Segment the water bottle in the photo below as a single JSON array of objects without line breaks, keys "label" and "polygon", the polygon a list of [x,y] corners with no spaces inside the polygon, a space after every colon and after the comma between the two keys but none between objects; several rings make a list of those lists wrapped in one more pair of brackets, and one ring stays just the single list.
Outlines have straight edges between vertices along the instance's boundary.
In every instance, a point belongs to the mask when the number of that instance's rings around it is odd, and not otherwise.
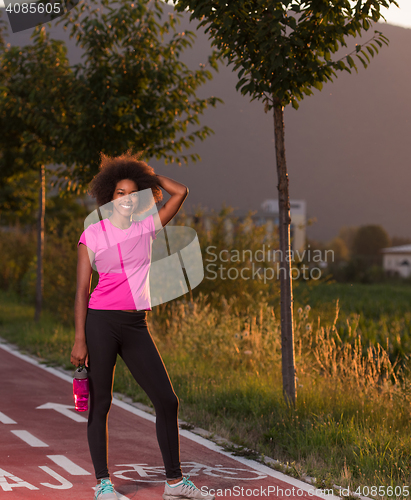
[{"label": "water bottle", "polygon": [[75,409],[80,412],[87,411],[88,409],[89,385],[86,368],[84,366],[77,368],[74,374],[73,383],[73,393],[75,405]]}]

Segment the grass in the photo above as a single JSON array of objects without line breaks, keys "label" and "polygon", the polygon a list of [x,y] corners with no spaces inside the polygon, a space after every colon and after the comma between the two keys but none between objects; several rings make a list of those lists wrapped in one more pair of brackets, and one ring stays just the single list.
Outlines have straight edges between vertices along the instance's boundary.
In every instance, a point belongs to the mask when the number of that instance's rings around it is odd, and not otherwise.
[{"label": "grass", "polygon": [[347,323],[356,325],[356,331],[361,335],[366,346],[379,344],[383,345],[388,351],[391,361],[395,362],[398,358],[401,362],[406,361],[411,351],[411,286],[407,284],[367,284],[319,283],[313,286],[312,281],[311,284],[299,283],[295,290],[294,297],[297,308],[309,303],[313,311],[312,318],[320,316],[322,322],[332,322],[335,315],[335,306],[338,299],[339,316],[336,326],[338,332],[344,341],[350,341],[350,331],[347,327]]},{"label": "grass", "polygon": [[1,302],[0,307],[0,336],[18,346],[23,353],[33,354],[46,361],[49,365],[56,366],[61,366],[67,369],[73,368],[70,362],[70,354],[73,342],[73,328],[62,326],[58,321],[54,315],[47,311],[43,311],[41,320],[38,324],[34,320],[34,307],[27,303],[21,301],[16,293],[7,293],[0,291]]},{"label": "grass", "polygon": [[[316,477],[318,484],[334,484],[354,490],[366,486],[402,486],[410,483],[411,428],[409,417],[411,398],[411,378],[408,372],[405,351],[401,364],[392,359],[397,335],[409,336],[409,322],[400,320],[408,315],[407,304],[410,298],[410,288],[398,286],[326,284],[304,289],[302,285],[296,288],[295,335],[298,395],[296,408],[286,408],[282,394],[281,377],[280,324],[268,297],[263,297],[246,312],[236,310],[236,298],[221,301],[221,308],[210,308],[205,297],[200,295],[192,302],[175,301],[169,304],[165,319],[158,309],[149,314],[149,327],[162,355],[180,402],[180,418],[230,440],[243,452],[252,456],[255,451],[289,464],[298,478],[307,475]],[[0,336],[53,363],[68,367],[74,332],[69,328],[62,328],[51,315],[45,313],[39,325],[33,322],[34,311],[30,306],[20,303],[17,296],[1,292]],[[116,370],[114,389],[146,404],[151,403],[119,359]],[[351,292],[358,302],[352,312]],[[352,314],[360,314],[365,320],[361,323]],[[375,339],[387,339],[389,345],[383,342],[379,344]],[[383,494],[380,498],[395,498]]]},{"label": "grass", "polygon": [[369,320],[377,320],[382,316],[391,316],[404,315],[410,311],[411,295],[411,288],[410,284],[389,284],[391,283],[369,285],[356,283],[352,284],[338,283],[327,283],[321,282],[313,286],[313,282],[307,283],[300,282],[295,289],[294,295],[298,302],[306,304],[309,303],[313,309],[320,308],[324,314],[326,311],[331,318],[334,313],[333,305],[338,298],[339,300],[341,311],[348,316],[353,313],[362,315]]}]

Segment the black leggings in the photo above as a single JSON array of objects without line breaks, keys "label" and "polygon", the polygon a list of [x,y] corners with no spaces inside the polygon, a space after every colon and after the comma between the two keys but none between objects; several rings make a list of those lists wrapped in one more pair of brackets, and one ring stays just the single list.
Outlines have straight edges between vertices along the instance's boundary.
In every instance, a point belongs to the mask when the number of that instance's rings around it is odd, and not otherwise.
[{"label": "black leggings", "polygon": [[164,464],[167,479],[174,479],[182,477],[180,465],[178,421],[178,411],[179,401],[175,393],[163,362],[148,329],[146,311],[130,312],[115,310],[104,310],[88,309],[85,328],[89,359],[90,407],[87,432],[90,452],[97,479],[109,477],[107,461],[108,457],[108,436],[107,421],[112,399],[112,390],[117,353],[121,356],[136,381],[146,393],[154,405],[156,413],[156,433]]}]

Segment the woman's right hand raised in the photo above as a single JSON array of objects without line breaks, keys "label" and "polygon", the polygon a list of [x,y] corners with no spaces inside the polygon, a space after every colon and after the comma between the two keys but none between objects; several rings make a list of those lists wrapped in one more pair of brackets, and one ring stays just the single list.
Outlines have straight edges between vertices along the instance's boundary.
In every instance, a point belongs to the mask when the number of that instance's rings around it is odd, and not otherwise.
[{"label": "woman's right hand raised", "polygon": [[71,358],[70,361],[73,365],[77,367],[83,365],[87,366],[88,368],[88,352],[87,345],[85,341],[75,341],[71,354]]}]

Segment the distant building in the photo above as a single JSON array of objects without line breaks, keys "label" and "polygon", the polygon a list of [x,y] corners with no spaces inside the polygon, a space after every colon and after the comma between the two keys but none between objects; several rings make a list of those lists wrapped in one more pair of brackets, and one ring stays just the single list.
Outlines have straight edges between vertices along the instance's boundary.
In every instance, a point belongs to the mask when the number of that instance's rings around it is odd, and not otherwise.
[{"label": "distant building", "polygon": [[380,251],[383,253],[383,269],[389,274],[394,275],[398,275],[404,278],[407,278],[411,276],[411,244],[400,246],[385,248]]},{"label": "distant building", "polygon": [[[305,248],[306,232],[306,204],[305,200],[290,200],[290,211],[291,219],[290,232],[293,250],[297,250],[301,251]],[[263,220],[272,221],[274,226],[278,227],[279,219],[279,214],[278,199],[266,199],[261,205],[261,210],[256,215],[260,224],[264,224]]]},{"label": "distant building", "polygon": [[[293,250],[301,251],[305,248],[306,230],[306,202],[303,200],[290,200],[290,204],[291,224],[290,228],[291,244]],[[254,212],[251,216],[252,223],[256,226],[260,226],[266,224],[267,232],[267,237],[272,236],[274,232],[278,234],[279,215],[278,200],[274,199],[267,199],[261,205],[260,210],[251,210]],[[247,211],[246,210],[236,211],[226,217],[225,225],[227,232],[227,237],[230,238],[232,234],[233,226],[232,218],[238,218],[239,222],[243,222],[247,215]],[[204,226],[207,230],[211,230],[211,214],[204,213]],[[194,219],[194,216],[188,213],[188,224]]]}]

